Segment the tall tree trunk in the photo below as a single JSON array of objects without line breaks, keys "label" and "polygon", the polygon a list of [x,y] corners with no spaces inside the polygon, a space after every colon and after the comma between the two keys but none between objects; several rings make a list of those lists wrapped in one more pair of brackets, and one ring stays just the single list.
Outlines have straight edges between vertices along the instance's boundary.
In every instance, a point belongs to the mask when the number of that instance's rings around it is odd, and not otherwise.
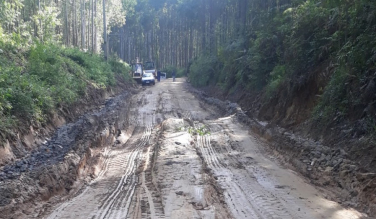
[{"label": "tall tree trunk", "polygon": [[[39,19],[39,28],[38,28],[40,32],[40,36],[42,42],[43,40],[43,32],[41,19]],[[41,4],[40,0],[38,0],[38,13],[41,13]]]},{"label": "tall tree trunk", "polygon": [[94,31],[93,36],[94,37],[93,44],[93,52],[96,53],[97,53],[97,40],[98,42],[97,35],[97,27],[96,23],[97,17],[97,1],[99,0],[94,0],[94,25],[93,23],[94,27]]},{"label": "tall tree trunk", "polygon": [[131,42],[132,38],[130,37],[128,37],[128,61],[130,64],[132,60],[131,55]]},{"label": "tall tree trunk", "polygon": [[208,32],[209,38],[208,36],[209,44],[209,53],[211,54],[213,53],[214,41],[214,35],[215,35],[213,31],[214,31],[214,11],[213,0],[209,0],[209,7],[208,14],[209,12]]},{"label": "tall tree trunk", "polygon": [[85,0],[81,0],[81,49],[85,50],[85,36],[86,38],[85,29],[86,29],[85,26]]},{"label": "tall tree trunk", "polygon": [[87,50],[90,50],[90,46],[91,36],[90,38],[91,30],[91,15],[92,11],[91,8],[91,4],[92,0],[88,0],[88,4],[89,4],[88,8],[87,25],[86,30],[87,28],[87,33],[85,37],[86,37],[86,46]]},{"label": "tall tree trunk", "polygon": [[108,48],[107,50],[108,46],[107,37],[107,33],[106,16],[106,8],[105,6],[106,2],[107,1],[103,0],[103,26],[104,32],[103,30],[104,38],[104,56],[107,61],[108,52]]},{"label": "tall tree trunk", "polygon": [[95,27],[94,22],[94,14],[96,13],[95,9],[95,5],[94,1],[97,2],[95,1],[97,0],[92,0],[92,7],[91,22],[91,31],[92,29],[91,41],[92,45],[91,43],[91,49],[92,53],[95,53],[94,44],[95,46],[94,40],[95,30],[93,29],[95,29],[94,25]]},{"label": "tall tree trunk", "polygon": [[148,57],[150,61],[154,60],[152,58],[152,41],[151,43],[152,37],[152,30],[149,30],[148,35]]},{"label": "tall tree trunk", "polygon": [[119,42],[120,46],[120,50],[119,55],[120,59],[123,59],[122,55],[123,57],[123,29],[121,26],[120,31],[120,41]]},{"label": "tall tree trunk", "polygon": [[203,50],[204,50],[206,42],[206,12],[205,7],[206,9],[205,2],[207,0],[202,0],[202,18],[201,16],[202,28],[201,26],[202,30],[201,29],[202,33],[202,44],[201,46]]},{"label": "tall tree trunk", "polygon": [[64,17],[64,35],[65,45],[68,46],[69,44],[69,33],[68,28],[69,30],[68,15],[68,2],[67,0],[65,1],[65,5],[64,12],[65,10]]},{"label": "tall tree trunk", "polygon": [[189,55],[188,53],[189,59],[191,59],[193,58],[193,32],[192,27],[189,27]]},{"label": "tall tree trunk", "polygon": [[[34,21],[33,24],[33,31],[34,29],[33,36],[36,37],[37,37],[38,33],[37,32],[38,28],[37,27],[38,25],[36,21]],[[36,14],[36,8],[34,4],[33,5],[33,14]]]},{"label": "tall tree trunk", "polygon": [[77,21],[78,23],[77,18],[77,7],[76,0],[73,0],[73,4],[74,16],[74,22],[72,23],[73,25],[73,41],[74,41],[73,43],[76,48],[78,45],[78,28]]}]

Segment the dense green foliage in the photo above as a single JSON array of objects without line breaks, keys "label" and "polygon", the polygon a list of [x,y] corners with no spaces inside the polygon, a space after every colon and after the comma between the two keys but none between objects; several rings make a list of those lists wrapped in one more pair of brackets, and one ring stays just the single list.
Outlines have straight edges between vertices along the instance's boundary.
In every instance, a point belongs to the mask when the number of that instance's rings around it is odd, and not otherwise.
[{"label": "dense green foliage", "polygon": [[164,72],[165,72],[167,78],[171,78],[172,77],[172,73],[175,72],[175,75],[177,78],[186,76],[186,69],[182,68],[178,68],[174,66],[170,65],[169,65],[159,71]]},{"label": "dense green foliage", "polygon": [[[214,85],[219,87],[228,93],[242,89],[248,92],[264,92],[265,101],[279,96],[283,88],[290,97],[304,89],[310,84],[317,86],[312,95],[319,97],[312,115],[315,121],[329,123],[345,118],[367,120],[370,125],[367,129],[372,129],[376,111],[375,97],[376,77],[374,73],[376,66],[376,3],[371,0],[330,0],[326,1],[314,0],[281,0],[277,1],[247,0],[108,0],[106,4],[110,32],[108,45],[111,53],[116,53],[123,60],[131,61],[139,57],[142,61],[151,60],[157,62],[157,68],[167,72],[169,77],[174,69],[178,76],[188,75],[193,85],[198,86]],[[58,103],[71,103],[83,92],[86,84],[93,83],[99,88],[116,83],[112,70],[126,75],[123,64],[116,62],[103,63],[99,57],[86,54],[73,49],[63,49],[58,46],[52,46],[52,41],[87,49],[94,53],[99,51],[103,29],[103,8],[99,1],[92,0],[74,1],[70,4],[60,1],[44,1],[38,6],[41,1],[5,0],[0,3],[0,20],[7,37],[2,37],[0,49],[4,50],[0,61],[3,74],[0,84],[19,83],[21,88],[6,91],[5,87],[1,88],[0,106],[4,127],[12,123],[11,115],[15,112],[42,120],[46,112]],[[22,101],[29,102],[30,107],[16,110],[17,106],[14,99],[18,95],[12,92],[25,92],[30,96]],[[35,87],[26,86],[26,83],[40,83]],[[41,85],[49,90],[40,89]]]},{"label": "dense green foliage", "polygon": [[125,63],[120,62],[114,58],[106,62],[99,56],[82,52],[78,49],[66,48],[51,44],[42,44],[36,43],[27,48],[18,45],[4,34],[0,40],[0,47],[2,50],[0,57],[0,132],[5,133],[11,128],[15,126],[20,119],[24,121],[30,121],[34,124],[42,123],[46,121],[46,116],[58,106],[67,105],[71,104],[85,94],[86,88],[89,84],[98,88],[103,88],[116,84],[115,79],[116,74],[124,79],[129,79],[129,66]]},{"label": "dense green foliage", "polygon": [[[39,0],[0,0],[0,23],[5,33],[16,36],[19,40],[31,42],[32,41],[37,41],[45,43],[58,42],[68,46],[72,46],[98,53],[101,49],[101,43],[103,43],[104,27],[104,23],[106,23],[107,31],[116,26],[120,26],[124,24],[128,13],[134,10],[135,0],[108,0],[104,1],[94,0],[75,0],[69,1]],[[106,16],[106,20],[104,20],[103,11],[103,6],[105,6]]]},{"label": "dense green foliage", "polygon": [[[325,83],[317,83],[321,86],[317,95],[321,95],[314,111],[313,117],[316,121],[328,123],[345,118],[363,119],[374,121],[375,115],[370,111],[356,111],[357,108],[365,109],[371,104],[375,103],[374,89],[376,62],[376,2],[371,0],[330,1],[306,0],[284,1],[283,6],[276,3],[254,4],[259,1],[254,0],[249,5],[247,18],[254,17],[252,25],[246,27],[244,34],[235,35],[229,42],[217,48],[215,53],[208,50],[190,66],[189,77],[194,85],[201,86],[212,84],[220,86],[226,92],[231,92],[236,87],[247,88],[249,92],[264,91],[267,97],[277,96],[280,89],[288,89],[292,95],[302,89],[315,78],[321,78]],[[231,2],[227,4],[236,4],[236,1]]]},{"label": "dense green foliage", "polygon": [[[132,11],[136,3],[136,0],[107,0],[104,5],[99,0],[75,0],[71,1],[33,0],[28,1],[22,0],[1,0],[0,5],[0,135],[0,139],[11,132],[21,122],[32,124],[41,124],[46,121],[47,115],[58,107],[65,106],[73,103],[85,94],[88,85],[101,89],[106,87],[115,85],[117,79],[130,80],[128,65],[117,58],[113,58],[105,62],[102,56],[96,55],[101,50],[101,46],[105,22],[108,30],[112,27],[123,25],[125,21],[126,11]],[[105,7],[107,21],[103,15],[103,7]]]},{"label": "dense green foliage", "polygon": [[[191,81],[192,84],[196,86],[208,86],[210,81],[215,82],[218,80],[218,76],[219,76],[217,68],[218,68],[218,63],[216,57],[210,56],[202,56],[197,58],[197,61],[193,62],[189,69],[190,71],[189,77]],[[206,72],[203,75],[202,72]]]}]

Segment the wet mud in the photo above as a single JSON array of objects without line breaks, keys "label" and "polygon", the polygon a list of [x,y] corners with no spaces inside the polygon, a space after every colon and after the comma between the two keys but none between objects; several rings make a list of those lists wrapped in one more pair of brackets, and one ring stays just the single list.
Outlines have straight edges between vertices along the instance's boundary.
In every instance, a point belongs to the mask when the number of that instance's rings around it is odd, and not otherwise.
[{"label": "wet mud", "polygon": [[[297,218],[366,218],[366,215],[327,199],[322,191],[309,183],[305,178],[281,165],[277,159],[265,149],[265,145],[242,120],[247,118],[236,104],[223,102],[207,96],[205,100],[182,79],[173,82],[169,79],[152,86],[140,88],[138,93],[124,93],[109,100],[100,110],[82,116],[74,123],[68,124],[57,131],[54,137],[25,159],[27,167],[23,173],[17,166],[7,167],[1,186],[1,194],[6,195],[8,201],[2,201],[0,211],[9,218],[129,218],[133,219],[154,218],[262,218],[266,219]],[[12,178],[7,177],[11,171]]]}]

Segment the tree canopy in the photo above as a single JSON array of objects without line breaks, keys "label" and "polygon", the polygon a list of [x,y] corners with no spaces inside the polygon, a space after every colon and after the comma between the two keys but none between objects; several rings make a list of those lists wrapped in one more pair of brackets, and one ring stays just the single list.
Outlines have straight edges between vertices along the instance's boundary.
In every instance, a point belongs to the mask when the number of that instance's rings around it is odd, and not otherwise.
[{"label": "tree canopy", "polygon": [[[317,94],[320,98],[315,111],[318,118],[336,115],[343,116],[351,114],[348,109],[360,105],[365,108],[376,99],[371,95],[362,95],[367,87],[372,87],[374,82],[375,57],[376,3],[372,0],[330,0],[326,1],[314,0],[100,0],[29,0],[1,0],[0,7],[1,36],[21,45],[30,45],[34,42],[45,43],[55,43],[95,53],[103,52],[103,23],[107,25],[109,51],[128,63],[138,57],[144,61],[152,60],[156,62],[159,69],[178,68],[185,69],[193,84],[199,86],[213,85],[218,86],[226,92],[230,92],[241,86],[251,91],[264,91],[270,96],[275,95],[280,87],[288,85],[291,92],[301,89],[314,77],[320,77],[328,84],[321,84]],[[318,66],[328,69],[326,73],[314,73]],[[369,118],[373,111],[373,106],[361,116]],[[103,22],[103,2],[108,19]]]}]

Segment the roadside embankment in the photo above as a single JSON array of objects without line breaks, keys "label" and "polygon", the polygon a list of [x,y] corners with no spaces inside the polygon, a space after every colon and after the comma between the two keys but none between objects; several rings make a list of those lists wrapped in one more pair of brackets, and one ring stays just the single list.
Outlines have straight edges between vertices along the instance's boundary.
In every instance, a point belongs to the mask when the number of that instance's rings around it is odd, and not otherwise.
[{"label": "roadside embankment", "polygon": [[235,114],[239,121],[247,125],[253,133],[257,135],[271,146],[266,148],[273,156],[277,157],[286,165],[292,168],[309,179],[311,183],[316,185],[326,191],[329,199],[332,199],[346,206],[357,208],[371,215],[376,215],[376,199],[374,194],[376,194],[376,174],[368,171],[362,167],[361,163],[353,159],[351,155],[342,148],[324,145],[322,141],[317,141],[294,132],[292,129],[283,128],[274,124],[264,121],[260,121],[252,117],[242,110],[239,104],[228,101],[224,101],[211,97],[203,91],[192,90],[196,95],[209,104],[214,105],[220,109],[226,114],[231,115]]},{"label": "roadside embankment", "polygon": [[[2,167],[0,173],[0,194],[2,198],[0,204],[1,218],[23,218],[38,217],[47,201],[52,204],[56,200],[52,197],[60,195],[67,198],[77,193],[84,184],[96,176],[102,168],[108,151],[107,146],[111,146],[119,135],[127,136],[132,131],[127,112],[129,108],[127,101],[133,91],[128,87],[120,87],[104,90],[92,89],[85,98],[70,108],[62,109],[64,112],[54,117],[48,128],[43,135],[33,134],[40,131],[34,128],[30,134],[25,136],[20,135],[15,147],[25,152],[17,154],[18,158]],[[26,138],[30,144],[28,149],[25,140]]]}]

